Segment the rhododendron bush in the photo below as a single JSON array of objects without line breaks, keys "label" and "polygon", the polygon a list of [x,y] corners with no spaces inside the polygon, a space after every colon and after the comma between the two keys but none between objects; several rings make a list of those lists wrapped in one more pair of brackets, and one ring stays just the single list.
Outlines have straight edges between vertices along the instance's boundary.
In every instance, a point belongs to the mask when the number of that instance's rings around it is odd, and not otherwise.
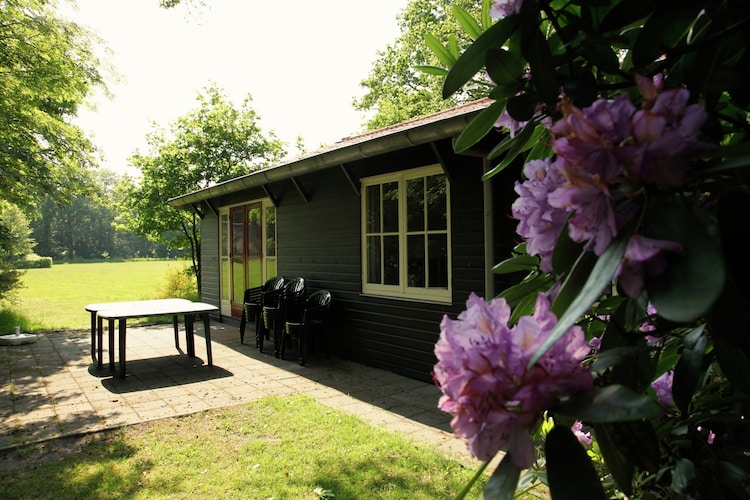
[{"label": "rhododendron bush", "polygon": [[[475,41],[462,52],[431,38],[426,41],[445,66],[421,69],[444,76],[444,96],[449,96],[468,83],[486,86],[489,103],[455,141],[458,153],[497,137],[487,156],[492,162],[485,181],[504,169],[517,170],[516,199],[508,201],[508,215],[517,221],[518,245],[513,254],[495,266],[495,273],[524,272],[521,281],[492,298],[468,296],[464,313],[441,322],[433,377],[443,393],[438,406],[453,417],[450,425],[484,467],[498,452],[503,455],[483,493],[483,498],[510,498],[527,487],[544,482],[553,498],[750,498],[750,325],[744,315],[750,308],[750,272],[745,249],[750,239],[750,139],[750,3],[745,0],[566,0],[485,0],[481,20],[455,6],[454,13]],[[471,484],[456,496],[466,496]]]}]

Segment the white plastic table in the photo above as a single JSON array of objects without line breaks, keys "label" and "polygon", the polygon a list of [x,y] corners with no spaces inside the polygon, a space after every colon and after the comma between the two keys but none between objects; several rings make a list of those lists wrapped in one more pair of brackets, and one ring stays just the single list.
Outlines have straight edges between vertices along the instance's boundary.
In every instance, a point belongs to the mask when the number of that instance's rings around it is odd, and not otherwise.
[{"label": "white plastic table", "polygon": [[218,311],[217,307],[209,304],[181,299],[159,299],[154,300],[92,304],[85,308],[92,314],[92,326],[94,322],[94,314],[96,319],[96,335],[92,334],[92,358],[93,356],[95,338],[98,339],[98,365],[102,365],[102,351],[103,321],[107,319],[109,328],[110,356],[110,368],[114,369],[113,349],[114,339],[114,322],[118,321],[118,336],[119,376],[123,379],[126,375],[126,341],[127,319],[132,318],[169,315],[173,316],[176,348],[179,348],[178,331],[178,315],[184,315],[188,355],[195,357],[194,328],[195,317],[199,315],[203,317],[208,366],[212,366],[212,360],[209,313]]}]

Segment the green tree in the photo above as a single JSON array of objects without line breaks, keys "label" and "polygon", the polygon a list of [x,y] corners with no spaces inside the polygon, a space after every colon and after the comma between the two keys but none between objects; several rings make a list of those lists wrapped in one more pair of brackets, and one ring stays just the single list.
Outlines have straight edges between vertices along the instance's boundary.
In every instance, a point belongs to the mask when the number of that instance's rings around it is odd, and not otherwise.
[{"label": "green tree", "polygon": [[88,196],[75,195],[69,203],[59,204],[48,195],[39,203],[35,218],[30,222],[36,244],[36,253],[58,260],[145,257],[163,257],[167,255],[164,245],[158,245],[128,231],[117,231],[114,226],[118,203],[116,188],[122,176],[110,170],[103,169],[93,172],[95,190]]},{"label": "green tree", "polygon": [[95,87],[106,89],[100,69],[102,65],[94,53],[95,35],[76,24],[59,18],[55,13],[56,1],[26,0],[8,0],[0,8],[0,172],[0,196],[22,208],[32,205],[46,193],[62,201],[90,186],[89,167],[95,164],[94,147],[81,129],[70,122]]},{"label": "green tree", "polygon": [[473,39],[463,30],[451,6],[455,5],[462,8],[476,17],[481,15],[482,0],[411,0],[399,16],[398,21],[401,33],[399,37],[383,51],[379,51],[367,78],[359,84],[367,90],[366,94],[352,103],[356,109],[374,114],[365,124],[368,131],[391,125],[453,107],[458,104],[470,101],[484,95],[468,86],[445,100],[442,95],[443,72],[427,69],[443,66],[439,59],[428,47],[426,39],[433,36],[439,42],[453,46],[455,55],[459,55],[459,47],[466,47]]},{"label": "green tree", "polygon": [[0,299],[6,298],[18,285],[22,272],[15,269],[15,264],[18,259],[31,252],[34,245],[28,219],[18,207],[0,199]]},{"label": "green tree", "polygon": [[197,95],[198,107],[171,123],[168,131],[156,130],[146,136],[150,154],[135,153],[130,159],[131,163],[141,171],[141,178],[137,181],[128,179],[120,185],[122,200],[118,222],[121,227],[148,238],[154,242],[163,242],[171,249],[190,249],[193,267],[200,293],[200,221],[204,208],[196,205],[194,212],[177,211],[166,203],[169,198],[206,187],[212,184],[242,175],[279,161],[286,154],[283,145],[272,132],[265,137],[258,124],[259,118],[251,106],[251,95],[246,97],[240,109],[236,109],[224,93],[213,84]]}]

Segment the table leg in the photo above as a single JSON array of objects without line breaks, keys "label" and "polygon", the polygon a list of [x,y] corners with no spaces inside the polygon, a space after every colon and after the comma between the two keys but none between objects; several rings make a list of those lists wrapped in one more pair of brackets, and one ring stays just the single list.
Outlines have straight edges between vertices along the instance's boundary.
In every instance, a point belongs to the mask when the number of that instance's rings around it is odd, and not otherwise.
[{"label": "table leg", "polygon": [[114,356],[115,330],[114,326],[115,320],[110,318],[108,321],[108,330],[109,352],[109,360],[110,370],[114,370],[115,365]]},{"label": "table leg", "polygon": [[179,338],[178,315],[173,315],[173,324],[175,340],[175,346],[178,351],[180,349],[179,340]]},{"label": "table leg", "polygon": [[186,337],[188,354],[191,357],[195,357],[194,327],[194,314],[185,314]]},{"label": "table leg", "polygon": [[212,355],[211,342],[210,319],[208,313],[203,313],[204,325],[204,333],[206,341],[207,357],[208,366],[212,366]]},{"label": "table leg", "polygon": [[118,320],[119,326],[119,378],[126,378],[126,358],[125,354],[126,346],[126,318],[121,318]]},{"label": "table leg", "polygon": [[93,311],[91,313],[91,355],[93,363],[98,366],[102,366],[99,362],[101,355],[99,355],[99,361],[97,358],[96,348],[97,344],[96,339],[97,333],[97,313]]},{"label": "table leg", "polygon": [[97,365],[100,369],[103,365],[103,320],[100,316],[97,319],[97,330],[96,334],[98,342],[97,351],[98,349],[98,360]]}]

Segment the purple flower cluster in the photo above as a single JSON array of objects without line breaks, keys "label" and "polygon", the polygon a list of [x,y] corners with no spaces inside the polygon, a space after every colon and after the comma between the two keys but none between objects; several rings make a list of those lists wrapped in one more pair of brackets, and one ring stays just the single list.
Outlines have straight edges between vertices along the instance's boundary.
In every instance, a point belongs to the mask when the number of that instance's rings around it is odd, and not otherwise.
[{"label": "purple flower cluster", "polygon": [[452,415],[451,425],[456,435],[467,439],[467,447],[476,459],[489,460],[500,450],[510,452],[514,465],[521,469],[529,467],[536,458],[530,432],[540,421],[543,411],[557,404],[561,396],[592,388],[593,376],[580,362],[591,352],[581,328],[575,325],[529,369],[527,364],[558,321],[550,309],[549,298],[539,293],[533,316],[523,316],[514,327],[509,327],[511,310],[504,298],[488,302],[472,293],[467,301],[467,308],[455,321],[446,316],[442,320],[440,337],[434,349],[438,361],[434,368],[433,377],[443,393],[439,403],[440,409]]},{"label": "purple flower cluster", "polygon": [[[541,270],[551,272],[551,257],[556,241],[567,221],[569,237],[600,256],[621,229],[640,211],[646,184],[661,188],[682,186],[685,182],[689,155],[702,146],[697,137],[707,113],[701,105],[688,105],[689,93],[684,89],[674,89],[658,92],[652,80],[638,76],[638,87],[644,99],[643,109],[638,110],[625,93],[610,100],[601,99],[581,110],[564,99],[560,106],[564,116],[550,127],[554,158],[530,161],[524,168],[525,182],[516,184],[515,190],[519,197],[512,206],[513,217],[519,221],[517,232],[526,240],[528,253],[541,257]],[[658,274],[662,269],[658,256],[663,250],[678,251],[682,248],[676,243],[636,236],[630,240],[620,273],[625,292],[632,296],[640,293],[645,273]]]},{"label": "purple flower cluster", "polygon": [[490,16],[496,19],[504,18],[514,14],[519,14],[523,0],[493,0],[492,4],[489,10]]},{"label": "purple flower cluster", "polygon": [[660,404],[666,408],[672,408],[674,405],[672,390],[674,373],[672,370],[668,370],[650,384],[655,393]]}]

